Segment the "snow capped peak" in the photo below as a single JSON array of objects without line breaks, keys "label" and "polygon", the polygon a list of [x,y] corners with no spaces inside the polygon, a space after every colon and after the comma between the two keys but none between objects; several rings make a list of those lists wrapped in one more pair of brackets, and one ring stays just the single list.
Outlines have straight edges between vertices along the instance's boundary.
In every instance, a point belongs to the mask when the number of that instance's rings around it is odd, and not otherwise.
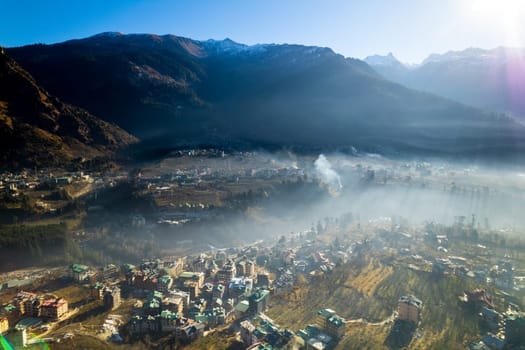
[{"label": "snow capped peak", "polygon": [[443,54],[431,54],[420,64],[423,65],[433,63],[464,62],[473,63],[475,62],[480,63],[494,61],[504,61],[518,57],[521,58],[525,57],[525,50],[521,48],[501,47],[493,49],[469,48],[459,51],[449,51]]},{"label": "snow capped peak", "polygon": [[244,52],[257,52],[264,51],[266,46],[262,44],[252,45],[247,45],[236,42],[228,38],[222,40],[209,39],[201,43],[206,47],[206,48],[216,50],[217,52],[230,53],[234,54]]},{"label": "snow capped peak", "polygon": [[391,52],[386,55],[376,55],[368,56],[363,60],[371,66],[399,66],[404,64],[399,61]]}]

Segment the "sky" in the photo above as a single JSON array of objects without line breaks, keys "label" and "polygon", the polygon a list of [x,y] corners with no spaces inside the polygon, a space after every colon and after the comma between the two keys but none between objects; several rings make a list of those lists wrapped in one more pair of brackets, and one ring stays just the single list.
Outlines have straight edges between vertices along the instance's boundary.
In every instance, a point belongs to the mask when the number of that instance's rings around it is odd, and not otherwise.
[{"label": "sky", "polygon": [[288,0],[144,0],[140,1],[98,0],[58,0],[54,1],[36,0],[0,0],[0,45],[8,47],[39,43],[53,43],[88,36],[107,31],[135,33],[173,34],[199,40],[228,38],[244,44],[269,43],[290,43],[330,47],[336,52],[348,57],[364,58],[369,55],[393,53],[400,60],[407,63],[419,63],[431,53],[442,53],[452,50],[460,50],[471,47],[490,48],[501,46],[525,47],[525,0]]}]

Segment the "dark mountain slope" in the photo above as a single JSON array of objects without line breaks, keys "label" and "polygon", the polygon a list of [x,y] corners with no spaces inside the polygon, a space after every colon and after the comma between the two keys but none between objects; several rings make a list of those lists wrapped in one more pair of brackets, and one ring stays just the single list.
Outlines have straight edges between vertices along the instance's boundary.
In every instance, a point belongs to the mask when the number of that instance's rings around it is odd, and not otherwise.
[{"label": "dark mountain slope", "polygon": [[68,165],[73,159],[80,158],[90,159],[95,158],[106,158],[118,150],[136,141],[136,139],[118,127],[95,117],[83,109],[65,104],[39,87],[30,74],[22,68],[1,49],[0,56],[0,150],[1,166],[9,168],[27,166],[59,166]]},{"label": "dark mountain slope", "polygon": [[350,145],[374,151],[384,150],[433,153],[494,154],[520,152],[522,145],[523,127],[506,117],[484,112],[432,95],[411,90],[385,80],[362,61],[345,58],[329,49],[296,45],[265,45],[245,46],[229,40],[200,42],[174,36],[104,34],[53,45],[34,45],[9,50],[44,86],[67,101],[83,107],[160,147],[182,146],[199,144],[255,146],[290,146],[311,149],[336,148]]}]

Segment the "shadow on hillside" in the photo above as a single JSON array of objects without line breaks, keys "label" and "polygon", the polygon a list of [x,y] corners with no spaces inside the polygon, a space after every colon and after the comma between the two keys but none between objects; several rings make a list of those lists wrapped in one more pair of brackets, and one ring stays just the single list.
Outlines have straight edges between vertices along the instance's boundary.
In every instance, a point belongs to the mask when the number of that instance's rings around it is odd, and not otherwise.
[{"label": "shadow on hillside", "polygon": [[411,322],[396,320],[391,330],[384,343],[389,349],[401,349],[407,347],[410,343],[415,333],[416,325]]}]

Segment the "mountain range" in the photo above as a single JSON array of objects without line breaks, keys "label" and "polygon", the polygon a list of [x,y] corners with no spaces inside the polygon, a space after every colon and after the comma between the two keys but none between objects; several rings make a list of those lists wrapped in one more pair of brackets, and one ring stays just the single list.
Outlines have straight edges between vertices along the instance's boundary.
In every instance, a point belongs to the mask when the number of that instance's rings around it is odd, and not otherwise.
[{"label": "mountain range", "polygon": [[365,151],[399,154],[439,154],[483,157],[520,154],[523,147],[524,126],[508,116],[478,109],[432,94],[411,89],[386,79],[363,61],[344,57],[327,48],[287,44],[243,45],[228,39],[200,41],[170,35],[103,33],[92,37],[48,45],[39,44],[7,49],[7,53],[34,77],[35,81],[51,94],[96,116],[112,126],[116,125],[140,139],[142,147],[165,149],[203,145],[210,146],[250,148],[290,148],[309,151],[344,149],[352,146]]},{"label": "mountain range", "polygon": [[408,66],[396,59],[391,53],[385,56],[376,55],[365,58],[366,62],[385,78],[415,89],[429,92],[481,108],[508,113],[520,119],[525,120],[525,70],[525,49],[500,47],[490,50],[471,48],[461,51],[450,51],[444,54],[432,54],[420,64]]}]

